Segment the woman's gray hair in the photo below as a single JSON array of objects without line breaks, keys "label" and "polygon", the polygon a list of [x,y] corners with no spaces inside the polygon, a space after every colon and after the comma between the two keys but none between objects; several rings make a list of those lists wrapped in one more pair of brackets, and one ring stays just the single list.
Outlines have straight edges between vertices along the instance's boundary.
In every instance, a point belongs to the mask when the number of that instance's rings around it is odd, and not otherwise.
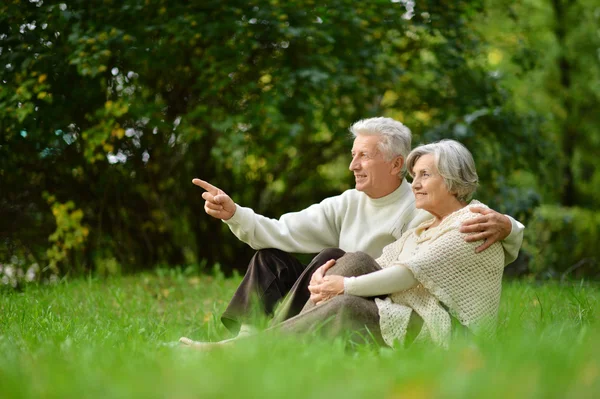
[{"label": "woman's gray hair", "polygon": [[418,159],[423,156],[429,154],[433,154],[438,172],[443,178],[449,192],[454,193],[459,201],[469,201],[478,186],[478,178],[473,157],[469,150],[459,142],[452,140],[441,140],[441,141],[425,145],[420,145],[410,152],[407,159],[407,167],[410,175],[414,177],[414,166]]},{"label": "woman's gray hair", "polygon": [[411,131],[405,125],[391,118],[380,117],[366,119],[360,120],[354,123],[349,129],[352,134],[355,138],[359,135],[377,135],[382,137],[378,144],[378,148],[382,153],[386,161],[390,161],[396,157],[401,155],[404,160],[400,176],[404,176],[406,172],[406,160],[411,147]]}]

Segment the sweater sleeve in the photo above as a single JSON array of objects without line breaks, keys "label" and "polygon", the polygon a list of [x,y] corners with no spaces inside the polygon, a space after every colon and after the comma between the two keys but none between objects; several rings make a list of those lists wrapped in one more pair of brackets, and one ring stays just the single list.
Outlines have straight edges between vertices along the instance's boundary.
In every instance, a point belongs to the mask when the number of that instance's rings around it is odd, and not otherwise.
[{"label": "sweater sleeve", "polygon": [[315,253],[327,247],[337,247],[339,242],[341,218],[347,199],[340,196],[328,198],[301,211],[284,214],[278,219],[269,218],[255,213],[252,209],[236,205],[237,209],[233,217],[225,222],[237,238],[249,245],[254,249],[275,248],[288,252],[305,253]]},{"label": "sweater sleeve", "polygon": [[368,297],[380,295],[386,295],[391,293],[405,290],[415,286],[419,283],[414,277],[413,273],[407,268],[400,264],[395,267],[390,267],[364,275],[356,277],[348,277],[344,278],[344,293],[364,297]]},{"label": "sweater sleeve", "polygon": [[502,240],[502,245],[504,250],[505,260],[505,266],[515,261],[517,257],[522,244],[524,232],[524,225],[510,216],[511,215],[505,215],[510,219],[512,227],[511,228],[511,232],[503,242]]}]

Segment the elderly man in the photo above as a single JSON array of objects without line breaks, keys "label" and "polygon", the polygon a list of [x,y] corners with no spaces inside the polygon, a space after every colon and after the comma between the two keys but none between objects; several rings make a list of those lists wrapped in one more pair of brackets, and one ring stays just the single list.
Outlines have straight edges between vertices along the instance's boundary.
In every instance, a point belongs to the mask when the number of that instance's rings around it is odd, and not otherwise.
[{"label": "elderly man", "polygon": [[[203,195],[206,213],[225,222],[237,237],[258,251],[253,257],[243,280],[222,317],[222,321],[230,331],[245,335],[253,331],[250,314],[254,298],[258,299],[265,314],[271,314],[276,304],[294,287],[294,297],[288,300],[282,315],[278,314],[279,320],[297,315],[311,294],[307,288],[312,279],[311,287],[317,286],[323,275],[319,267],[333,256],[325,251],[322,259],[318,256],[306,267],[289,253],[316,253],[330,247],[341,248],[340,253],[362,251],[375,258],[381,255],[383,247],[397,240],[407,230],[433,217],[428,213],[415,208],[415,199],[409,184],[404,177],[406,172],[405,160],[411,149],[411,132],[405,125],[390,118],[378,117],[355,122],[350,129],[354,139],[349,169],[354,173],[356,186],[338,196],[328,198],[301,211],[285,214],[277,220],[258,215],[252,209],[239,206],[223,191],[207,182],[194,178],[193,183],[205,189]],[[481,215],[464,223],[460,232],[477,234],[465,235],[464,239],[470,242],[486,240],[476,251],[483,251],[497,241],[502,241],[506,264],[515,260],[522,242],[524,226],[513,219],[486,208],[473,208]],[[312,292],[313,298],[318,298],[318,293]]]}]

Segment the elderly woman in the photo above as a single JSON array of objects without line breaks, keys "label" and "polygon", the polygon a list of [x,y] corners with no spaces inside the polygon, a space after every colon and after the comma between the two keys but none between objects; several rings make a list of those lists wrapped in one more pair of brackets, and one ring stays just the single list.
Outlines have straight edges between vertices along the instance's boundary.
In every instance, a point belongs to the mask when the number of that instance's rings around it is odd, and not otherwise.
[{"label": "elderly woman", "polygon": [[[335,334],[350,330],[359,333],[363,332],[391,346],[412,341],[430,340],[441,346],[448,346],[453,321],[478,334],[489,334],[493,332],[499,304],[504,263],[504,253],[500,243],[493,244],[488,250],[476,253],[475,249],[482,243],[465,241],[459,229],[463,222],[477,216],[469,210],[470,206],[485,206],[476,200],[469,201],[479,182],[472,155],[462,144],[451,140],[416,147],[407,157],[407,168],[413,179],[412,187],[416,207],[427,211],[433,215],[432,219],[407,232],[397,241],[385,247],[381,256],[376,260],[363,253],[349,253],[325,263],[312,278],[309,290],[313,294],[300,314],[273,327],[284,331],[305,332],[317,329]],[[184,342],[195,346],[194,341]]]}]

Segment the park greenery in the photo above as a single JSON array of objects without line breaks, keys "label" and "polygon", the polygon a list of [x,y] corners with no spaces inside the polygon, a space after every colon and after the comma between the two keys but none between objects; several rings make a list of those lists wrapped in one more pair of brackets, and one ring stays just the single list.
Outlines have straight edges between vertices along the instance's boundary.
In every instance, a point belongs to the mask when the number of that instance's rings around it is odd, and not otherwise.
[{"label": "park greenery", "polygon": [[[600,289],[594,279],[600,277],[600,172],[595,166],[600,143],[600,8],[594,0],[423,0],[320,0],[203,0],[186,2],[170,0],[5,0],[0,3],[0,388],[2,398],[209,397],[387,397],[449,398],[512,397],[597,397],[600,390]],[[328,341],[313,335],[295,337],[266,333],[214,351],[199,352],[177,345],[180,336],[213,341],[230,337],[219,319],[253,251],[232,235],[226,225],[204,214],[201,190],[190,182],[200,177],[224,189],[235,201],[271,218],[300,209],[354,186],[348,167],[351,142],[347,128],[356,120],[376,116],[392,116],[412,129],[414,145],[450,137],[463,143],[473,152],[481,182],[475,197],[527,225],[520,257],[504,274],[521,277],[504,281],[496,337],[492,340],[456,335],[447,351],[426,344],[394,349],[355,344],[341,337]]]},{"label": "park greenery", "polygon": [[474,154],[482,183],[476,198],[526,223],[527,233],[517,273],[541,277],[597,277],[600,191],[600,172],[594,167],[600,146],[600,35],[600,8],[592,0],[464,1],[356,1],[268,0],[247,1],[91,0],[58,1],[38,0],[6,0],[0,6],[0,267],[11,272],[5,283],[17,276],[111,275],[179,265],[210,271],[216,263],[227,274],[246,265],[252,250],[235,239],[224,224],[204,215],[200,189],[191,185],[191,179],[198,176],[223,188],[237,202],[272,218],[303,207],[352,187],[352,176],[347,170],[351,142],[346,129],[357,119],[381,115],[397,118],[412,129],[415,144],[451,137],[465,143]]}]

